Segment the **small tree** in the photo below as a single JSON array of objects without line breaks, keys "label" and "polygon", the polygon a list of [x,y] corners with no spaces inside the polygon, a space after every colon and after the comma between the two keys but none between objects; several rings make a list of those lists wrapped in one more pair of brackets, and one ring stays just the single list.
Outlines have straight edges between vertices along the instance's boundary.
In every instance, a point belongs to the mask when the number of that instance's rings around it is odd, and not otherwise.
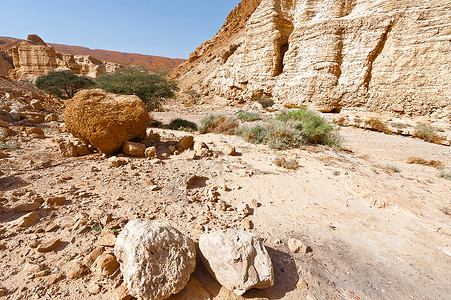
[{"label": "small tree", "polygon": [[175,97],[175,93],[178,89],[176,82],[167,80],[164,76],[164,73],[153,73],[142,67],[132,66],[120,69],[113,73],[105,73],[97,79],[97,86],[100,88],[112,93],[128,95],[136,95],[145,102],[149,110],[153,110],[159,108],[165,99],[171,98]]},{"label": "small tree", "polygon": [[63,99],[71,98],[80,90],[94,86],[95,82],[90,79],[86,77],[74,75],[69,69],[64,71],[54,71],[42,76],[38,77],[36,84],[37,87],[42,90]]}]

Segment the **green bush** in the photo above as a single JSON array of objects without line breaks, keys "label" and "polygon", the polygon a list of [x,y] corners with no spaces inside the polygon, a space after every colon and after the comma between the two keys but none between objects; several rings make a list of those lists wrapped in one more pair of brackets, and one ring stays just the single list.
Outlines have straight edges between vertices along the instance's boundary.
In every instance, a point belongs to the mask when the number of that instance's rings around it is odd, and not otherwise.
[{"label": "green bush", "polygon": [[261,120],[261,118],[259,114],[251,112],[247,112],[242,110],[239,110],[238,113],[238,119],[247,122],[251,122],[259,120]]},{"label": "green bush", "polygon": [[74,75],[71,71],[65,70],[67,71],[57,71],[51,72],[46,75],[39,76],[36,81],[36,85],[39,89],[63,99],[71,98],[80,90],[84,89],[89,88],[95,85],[95,82],[90,79],[86,77]]},{"label": "green bush", "polygon": [[451,180],[451,170],[448,170],[442,169],[439,174],[439,178],[448,179],[446,180]]},{"label": "green bush", "polygon": [[163,129],[164,128],[175,130],[194,131],[198,130],[197,129],[197,125],[195,123],[182,119],[178,118],[173,120],[167,125],[163,125]]},{"label": "green bush", "polygon": [[175,93],[178,89],[177,85],[175,81],[170,81],[165,78],[163,73],[153,73],[142,67],[132,66],[120,69],[113,73],[105,73],[97,79],[97,87],[116,94],[132,95],[136,95],[145,102],[149,110],[154,110],[160,107],[166,98],[167,99],[175,97]]},{"label": "green bush", "polygon": [[277,115],[275,119],[271,120],[267,123],[250,126],[246,125],[241,126],[236,132],[248,141],[254,143],[264,143],[275,149],[283,149],[299,147],[308,143],[319,144],[323,144],[335,147],[340,147],[340,140],[339,136],[331,124],[330,124],[318,114],[304,108],[300,108],[295,110],[287,110]]},{"label": "green bush", "polygon": [[257,102],[258,102],[264,107],[262,108],[267,108],[273,106],[275,102],[273,99],[264,96],[260,96],[258,97],[257,98]]},{"label": "green bush", "polygon": [[234,117],[226,116],[220,114],[218,115],[208,115],[203,118],[200,123],[199,129],[199,133],[219,133],[232,135],[236,133],[235,132],[239,124],[237,120]]},{"label": "green bush", "polygon": [[428,142],[433,143],[439,144],[442,142],[442,138],[439,136],[437,134],[438,129],[426,124],[422,123],[419,123],[415,126],[414,131],[414,136],[418,137]]}]

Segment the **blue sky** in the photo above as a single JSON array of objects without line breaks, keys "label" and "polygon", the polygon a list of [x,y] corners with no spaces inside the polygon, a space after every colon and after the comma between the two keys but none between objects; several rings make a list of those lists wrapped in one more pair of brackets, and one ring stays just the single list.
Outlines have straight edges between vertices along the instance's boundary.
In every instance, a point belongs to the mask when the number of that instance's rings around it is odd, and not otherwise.
[{"label": "blue sky", "polygon": [[24,38],[31,33],[37,33],[45,42],[82,46],[95,49],[101,49],[144,54],[165,56],[175,58],[188,58],[189,54],[198,46],[215,35],[225,21],[228,14],[241,0],[234,0],[124,0],[79,0],[75,1],[63,0],[0,0],[1,13],[0,18],[0,36],[6,36]]}]

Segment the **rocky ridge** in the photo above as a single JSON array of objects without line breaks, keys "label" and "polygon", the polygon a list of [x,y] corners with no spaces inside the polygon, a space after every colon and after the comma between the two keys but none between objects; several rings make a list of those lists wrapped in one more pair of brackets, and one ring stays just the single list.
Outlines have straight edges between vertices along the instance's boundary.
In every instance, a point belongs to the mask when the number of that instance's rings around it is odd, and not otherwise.
[{"label": "rocky ridge", "polygon": [[106,72],[111,72],[116,70],[122,66],[111,62],[103,62],[91,56],[87,56],[79,55],[75,56],[71,54],[56,51],[55,49],[47,44],[38,36],[33,34],[28,36],[27,40],[20,42],[10,50],[13,64],[13,69],[8,71],[8,76],[13,79],[17,79],[34,81],[38,76],[46,74],[51,71],[64,70],[70,70],[75,74],[95,78]]},{"label": "rocky ridge", "polygon": [[233,101],[251,101],[260,96],[273,97],[282,105],[308,105],[323,111],[339,111],[343,109],[386,112],[412,116],[425,115],[449,120],[451,116],[451,73],[449,69],[451,58],[450,34],[451,30],[450,16],[451,7],[448,1],[438,0],[418,1],[326,1],[320,0],[310,1],[300,0],[292,1],[270,0],[256,1],[244,0],[229,16],[222,28],[214,38],[204,43],[191,54],[190,60],[173,71],[172,76],[179,79],[184,89],[201,91],[206,95],[223,97]]}]

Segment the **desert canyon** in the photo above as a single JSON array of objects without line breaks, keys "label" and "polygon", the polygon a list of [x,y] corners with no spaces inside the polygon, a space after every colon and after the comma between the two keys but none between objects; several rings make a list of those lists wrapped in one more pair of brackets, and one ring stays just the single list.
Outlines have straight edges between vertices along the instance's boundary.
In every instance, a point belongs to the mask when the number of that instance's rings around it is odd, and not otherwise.
[{"label": "desert canyon", "polygon": [[[451,2],[443,0],[243,0],[229,15],[218,33],[200,46],[185,60],[46,43],[34,33],[25,40],[0,36],[0,299],[154,299],[184,300],[305,299],[449,299],[451,292],[451,49]],[[180,91],[157,110],[151,112],[137,95],[118,95],[96,88],[79,91],[73,98],[64,100],[39,90],[34,83],[38,77],[53,71],[67,70],[95,81],[100,76],[131,65],[141,66],[153,71],[170,70],[166,77],[177,82]],[[319,118],[334,128],[340,145],[311,143],[278,149],[262,142],[254,143],[224,127],[203,132],[183,126],[169,127],[177,118],[200,129],[207,116],[220,116],[236,127],[270,125],[281,113],[306,108],[318,113]],[[429,130],[430,139],[419,133],[419,128]]]}]

